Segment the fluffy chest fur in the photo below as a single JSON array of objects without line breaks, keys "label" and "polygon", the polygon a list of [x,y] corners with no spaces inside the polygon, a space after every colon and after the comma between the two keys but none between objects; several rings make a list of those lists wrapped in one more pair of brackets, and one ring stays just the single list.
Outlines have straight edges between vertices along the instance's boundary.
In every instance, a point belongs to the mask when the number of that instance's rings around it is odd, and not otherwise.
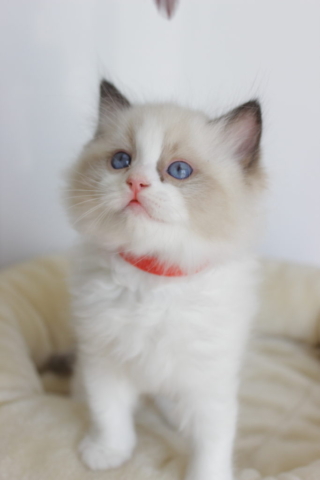
[{"label": "fluffy chest fur", "polygon": [[118,255],[109,256],[91,252],[85,262],[82,254],[81,271],[75,276],[74,303],[76,328],[81,346],[81,339],[92,352],[99,351],[126,370],[142,391],[174,390],[184,384],[190,384],[191,380],[201,388],[205,387],[204,376],[211,382],[223,370],[230,368],[238,368],[238,364],[234,365],[234,358],[240,356],[255,305],[252,287],[255,275],[255,262],[247,258],[232,262],[227,266],[206,269],[196,274],[177,278],[158,277],[141,271],[128,264]]}]

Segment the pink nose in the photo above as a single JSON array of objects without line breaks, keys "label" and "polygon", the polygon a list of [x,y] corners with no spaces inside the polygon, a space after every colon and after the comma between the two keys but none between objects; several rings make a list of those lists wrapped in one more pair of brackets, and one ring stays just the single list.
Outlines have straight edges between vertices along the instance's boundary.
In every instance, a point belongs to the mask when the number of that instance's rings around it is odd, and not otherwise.
[{"label": "pink nose", "polygon": [[150,186],[150,182],[144,177],[139,175],[140,176],[131,176],[128,178],[126,183],[128,184],[131,189],[135,194],[141,191],[142,189],[147,187]]}]

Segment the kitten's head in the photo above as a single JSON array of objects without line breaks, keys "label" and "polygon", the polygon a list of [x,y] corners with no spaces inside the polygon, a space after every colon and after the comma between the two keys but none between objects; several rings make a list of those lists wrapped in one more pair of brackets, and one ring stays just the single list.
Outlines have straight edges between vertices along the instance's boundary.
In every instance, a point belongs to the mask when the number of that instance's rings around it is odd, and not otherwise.
[{"label": "kitten's head", "polygon": [[257,199],[264,183],[264,175],[260,165],[259,150],[262,123],[259,104],[255,101],[248,102],[220,118],[212,120],[202,113],[182,108],[171,104],[133,106],[110,82],[102,81],[100,88],[99,122],[95,136],[86,146],[69,175],[67,200],[72,223],[77,230],[94,241],[114,251],[125,251],[140,255],[155,255],[162,260],[192,268],[208,260],[224,259],[246,249],[251,242],[256,216]]}]

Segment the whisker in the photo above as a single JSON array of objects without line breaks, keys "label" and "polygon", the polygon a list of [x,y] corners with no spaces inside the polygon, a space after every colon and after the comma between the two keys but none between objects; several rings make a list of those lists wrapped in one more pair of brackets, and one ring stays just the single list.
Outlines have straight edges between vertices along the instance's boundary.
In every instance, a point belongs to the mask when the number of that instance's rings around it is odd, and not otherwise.
[{"label": "whisker", "polygon": [[66,196],[63,198],[67,199],[86,198],[91,198],[96,200],[104,197],[106,195],[103,193],[99,194],[90,194],[86,195],[82,194],[76,195]]},{"label": "whisker", "polygon": [[93,224],[90,225],[90,228],[94,229],[99,227],[99,226],[100,221],[102,225],[103,222],[102,219],[106,220],[107,216],[108,216],[105,211],[102,211]]},{"label": "whisker", "polygon": [[78,218],[76,220],[73,224],[74,227],[78,222],[82,220],[89,215],[95,211],[99,208],[101,208],[101,204],[97,204],[99,205],[96,205],[92,208],[87,211],[82,215]]}]

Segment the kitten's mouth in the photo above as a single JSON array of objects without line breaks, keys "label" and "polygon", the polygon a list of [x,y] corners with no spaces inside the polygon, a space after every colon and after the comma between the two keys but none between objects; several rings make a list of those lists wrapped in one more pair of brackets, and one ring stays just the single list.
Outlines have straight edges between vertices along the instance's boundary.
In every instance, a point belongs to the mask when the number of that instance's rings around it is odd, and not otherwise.
[{"label": "kitten's mouth", "polygon": [[151,214],[149,213],[149,209],[144,204],[145,202],[142,203],[137,197],[138,196],[134,196],[128,203],[125,208],[125,210],[128,210],[136,216],[141,215],[145,217],[148,217],[149,219],[154,221],[163,223],[163,221],[155,217]]},{"label": "kitten's mouth", "polygon": [[142,214],[146,215],[150,218],[153,219],[146,209],[139,201],[137,198],[134,198],[127,204],[126,209],[130,210],[136,214]]}]

